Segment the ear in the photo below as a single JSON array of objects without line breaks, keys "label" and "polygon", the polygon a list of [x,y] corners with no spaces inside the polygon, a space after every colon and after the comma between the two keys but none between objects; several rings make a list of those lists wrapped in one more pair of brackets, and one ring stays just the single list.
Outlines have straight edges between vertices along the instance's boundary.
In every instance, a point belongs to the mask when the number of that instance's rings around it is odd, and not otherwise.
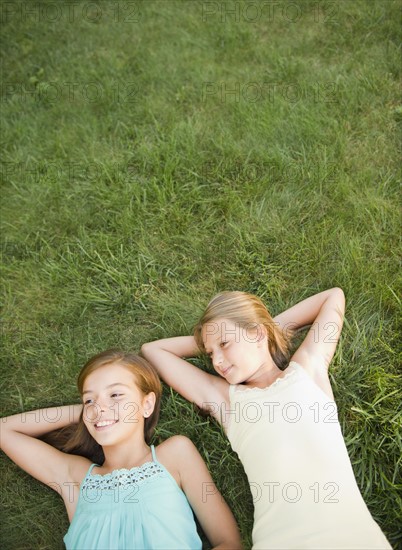
[{"label": "ear", "polygon": [[257,336],[257,344],[259,347],[264,346],[266,346],[268,339],[268,335],[266,327],[262,324],[259,324],[257,330],[258,331]]},{"label": "ear", "polygon": [[156,397],[154,392],[150,392],[150,393],[144,396],[142,403],[143,410],[143,414],[144,418],[148,418],[153,413],[155,406],[156,401]]}]

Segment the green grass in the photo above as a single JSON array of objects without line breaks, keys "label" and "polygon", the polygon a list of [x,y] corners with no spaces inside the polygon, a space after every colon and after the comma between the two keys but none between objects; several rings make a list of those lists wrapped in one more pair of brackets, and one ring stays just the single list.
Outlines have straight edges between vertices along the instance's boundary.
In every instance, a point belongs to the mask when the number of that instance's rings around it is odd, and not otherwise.
[{"label": "green grass", "polygon": [[[75,377],[87,357],[110,346],[138,350],[144,341],[189,332],[209,298],[220,289],[241,289],[259,294],[274,314],[314,292],[341,285],[347,297],[346,323],[331,373],[342,428],[360,489],[372,513],[396,549],[401,543],[400,458],[402,454],[398,325],[400,283],[397,258],[400,217],[398,210],[398,154],[402,108],[398,85],[400,77],[400,4],[394,0],[277,1],[275,10],[266,12],[268,3],[180,1],[107,2],[36,2],[2,2],[2,210],[2,414],[76,401]],[[6,550],[60,548],[68,523],[58,496],[21,472],[2,455],[2,516],[0,542]],[[246,548],[250,548],[252,502],[243,470],[220,429],[211,421],[198,416],[189,404],[165,387],[162,415],[157,435],[162,439],[178,432],[188,435],[198,446],[239,522]]]}]

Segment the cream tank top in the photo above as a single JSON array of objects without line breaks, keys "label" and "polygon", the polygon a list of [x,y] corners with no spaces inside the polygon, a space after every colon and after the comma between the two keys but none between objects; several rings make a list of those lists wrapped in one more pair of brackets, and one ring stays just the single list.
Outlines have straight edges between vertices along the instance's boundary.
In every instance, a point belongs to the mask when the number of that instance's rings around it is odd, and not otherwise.
[{"label": "cream tank top", "polygon": [[392,549],[379,527],[372,517],[359,491],[338,421],[336,404],[317,385],[306,371],[298,363],[290,362],[285,375],[266,388],[245,388],[240,385],[230,386],[230,409],[223,412],[228,422],[227,434],[233,450],[238,454],[248,477],[254,504],[253,550],[281,549],[306,549],[310,550],[339,549]]}]

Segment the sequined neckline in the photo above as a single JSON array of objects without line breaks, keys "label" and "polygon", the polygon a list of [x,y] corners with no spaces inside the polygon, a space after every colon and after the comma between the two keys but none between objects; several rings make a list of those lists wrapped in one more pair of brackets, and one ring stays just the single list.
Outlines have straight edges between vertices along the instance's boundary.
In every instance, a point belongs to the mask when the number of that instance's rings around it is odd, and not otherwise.
[{"label": "sequined neckline", "polygon": [[114,489],[117,487],[125,488],[130,487],[133,485],[141,485],[150,481],[156,477],[164,476],[166,475],[164,467],[159,463],[152,461],[148,461],[140,466],[136,466],[130,469],[117,469],[105,474],[92,474],[92,471],[84,480],[81,489],[83,491],[88,490],[109,489]]},{"label": "sequined neckline", "polygon": [[[119,473],[128,474],[132,472],[141,470],[142,468],[146,467],[151,464],[158,464],[153,461],[148,461],[139,466],[135,466],[131,468],[128,469],[124,468],[116,469],[111,472],[110,472],[103,474],[92,473],[92,470],[88,477],[92,478],[93,477],[98,477],[105,478],[109,476],[110,477],[119,474]],[[96,466],[100,466],[97,463]]]}]

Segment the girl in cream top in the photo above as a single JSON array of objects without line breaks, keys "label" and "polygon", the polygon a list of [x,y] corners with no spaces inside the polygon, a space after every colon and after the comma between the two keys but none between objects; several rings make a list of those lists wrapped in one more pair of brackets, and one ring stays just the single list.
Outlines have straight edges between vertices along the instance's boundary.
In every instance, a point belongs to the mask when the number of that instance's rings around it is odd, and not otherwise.
[{"label": "girl in cream top", "polygon": [[[272,319],[261,299],[244,292],[222,292],[211,300],[195,328],[194,336],[170,338],[145,344],[141,351],[154,365],[163,379],[186,398],[209,411],[223,426],[246,471],[254,503],[253,549],[329,549],[391,549],[389,543],[369,512],[357,485],[339,424],[328,372],[342,328],[345,302],[343,291],[339,288],[332,288],[304,300]],[[218,376],[205,372],[186,361],[182,357],[193,357],[201,351],[207,353]],[[311,324],[306,337],[289,361],[289,342],[292,331]]]}]

